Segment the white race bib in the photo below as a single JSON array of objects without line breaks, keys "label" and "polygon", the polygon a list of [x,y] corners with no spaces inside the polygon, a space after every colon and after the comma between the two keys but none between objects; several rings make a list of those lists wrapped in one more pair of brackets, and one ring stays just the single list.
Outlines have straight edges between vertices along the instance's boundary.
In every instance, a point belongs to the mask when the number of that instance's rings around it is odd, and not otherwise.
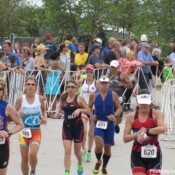
[{"label": "white race bib", "polygon": [[32,136],[30,128],[24,128],[22,131],[22,136],[25,138],[31,138]]},{"label": "white race bib", "polygon": [[109,122],[105,121],[98,120],[96,124],[96,127],[102,129],[107,129],[108,123]]},{"label": "white race bib", "polygon": [[0,145],[6,144],[5,143],[5,138],[0,137]]},{"label": "white race bib", "polygon": [[141,157],[144,158],[156,158],[157,156],[157,147],[154,145],[145,145],[147,146],[142,146],[141,149]]}]

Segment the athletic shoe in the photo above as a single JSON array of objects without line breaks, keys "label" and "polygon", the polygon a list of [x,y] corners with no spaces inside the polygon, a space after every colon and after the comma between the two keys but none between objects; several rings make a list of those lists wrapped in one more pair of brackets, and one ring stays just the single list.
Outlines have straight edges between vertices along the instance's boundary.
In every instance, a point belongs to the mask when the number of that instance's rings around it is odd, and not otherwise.
[{"label": "athletic shoe", "polygon": [[95,174],[98,174],[99,173],[99,169],[101,165],[102,162],[100,161],[98,161],[95,166],[93,170],[94,175]]},{"label": "athletic shoe", "polygon": [[108,175],[107,171],[104,167],[102,170],[102,175]]},{"label": "athletic shoe", "polygon": [[83,173],[83,166],[81,165],[79,165],[77,169],[77,171],[78,175],[82,175]]},{"label": "athletic shoe", "polygon": [[82,161],[84,162],[86,159],[86,151],[84,149],[82,152]]},{"label": "athletic shoe", "polygon": [[35,171],[31,171],[30,174],[31,175],[36,175]]},{"label": "athletic shoe", "polygon": [[65,171],[65,175],[70,175],[69,172],[70,171]]},{"label": "athletic shoe", "polygon": [[91,162],[92,161],[91,154],[90,152],[87,152],[86,157],[86,162]]}]

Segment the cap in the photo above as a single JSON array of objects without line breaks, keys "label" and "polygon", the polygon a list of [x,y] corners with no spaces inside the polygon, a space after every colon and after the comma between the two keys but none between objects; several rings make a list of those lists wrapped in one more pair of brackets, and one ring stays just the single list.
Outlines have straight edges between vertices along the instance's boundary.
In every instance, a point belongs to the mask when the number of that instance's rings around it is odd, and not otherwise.
[{"label": "cap", "polygon": [[100,43],[101,45],[102,43],[102,39],[100,38],[96,38],[95,41],[96,42]]},{"label": "cap", "polygon": [[140,38],[141,42],[147,42],[148,40],[146,35],[144,34],[140,36],[142,37]]},{"label": "cap", "polygon": [[98,45],[93,45],[91,50],[92,50],[93,53],[95,49],[100,49],[102,48]]},{"label": "cap", "polygon": [[110,66],[112,66],[116,68],[119,66],[119,62],[117,60],[113,60],[110,62]]},{"label": "cap", "polygon": [[85,66],[85,70],[94,70],[94,66],[90,64],[89,64]]},{"label": "cap", "polygon": [[147,94],[139,94],[141,95],[137,95],[137,103],[140,104],[151,104],[151,95]]},{"label": "cap", "polygon": [[110,82],[109,78],[107,77],[101,77],[99,80],[99,82]]},{"label": "cap", "polygon": [[149,44],[145,42],[145,43],[140,44],[142,45],[142,47],[151,48]]},{"label": "cap", "polygon": [[46,39],[51,39],[52,36],[51,33],[46,33],[45,36]]}]

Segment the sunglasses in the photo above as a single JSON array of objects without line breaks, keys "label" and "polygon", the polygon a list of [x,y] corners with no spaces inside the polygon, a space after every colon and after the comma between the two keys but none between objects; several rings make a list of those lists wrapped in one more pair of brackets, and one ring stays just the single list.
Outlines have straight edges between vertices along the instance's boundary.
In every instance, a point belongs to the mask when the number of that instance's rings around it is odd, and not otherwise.
[{"label": "sunglasses", "polygon": [[86,71],[86,73],[93,74],[95,72],[91,71]]},{"label": "sunglasses", "polygon": [[36,86],[36,83],[26,83],[27,86]]},{"label": "sunglasses", "polygon": [[108,84],[108,82],[101,82],[101,84]]},{"label": "sunglasses", "polygon": [[3,89],[4,88],[0,87],[0,91],[3,91]]},{"label": "sunglasses", "polygon": [[67,88],[71,89],[69,88],[73,89],[77,87],[76,86],[67,86]]}]

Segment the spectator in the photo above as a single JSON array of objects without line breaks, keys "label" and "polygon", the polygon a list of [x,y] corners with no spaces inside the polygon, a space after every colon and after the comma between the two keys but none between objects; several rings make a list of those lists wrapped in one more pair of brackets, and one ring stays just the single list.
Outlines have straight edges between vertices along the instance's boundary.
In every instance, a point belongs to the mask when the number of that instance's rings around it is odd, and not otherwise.
[{"label": "spectator", "polygon": [[108,39],[108,46],[104,48],[103,49],[101,53],[101,59],[104,60],[104,59],[111,50],[112,48],[112,44],[114,41],[118,41],[116,39],[111,37],[111,38]]},{"label": "spectator", "polygon": [[50,59],[50,58],[57,50],[57,45],[53,42],[51,38],[52,38],[52,35],[50,33],[46,33],[45,36],[46,42],[43,44],[47,47],[45,48],[48,48],[46,53],[44,57],[46,60]]},{"label": "spectator", "polygon": [[87,61],[88,57],[88,53],[85,52],[85,45],[83,43],[79,43],[78,46],[78,50],[80,52],[75,55],[75,64],[79,65],[78,66],[82,65],[86,65],[85,64]]},{"label": "spectator", "polygon": [[46,72],[50,73],[51,72],[51,68],[50,70],[49,67],[45,59],[44,58],[47,49],[44,44],[40,44],[37,48],[35,53],[36,55],[36,57],[34,63],[35,69],[37,70],[36,73],[40,75],[36,76],[39,78],[37,79],[39,83],[38,86],[39,84],[39,88],[38,90],[40,95],[42,95],[44,93],[44,89],[46,81],[46,76],[47,76]]},{"label": "spectator", "polygon": [[148,39],[146,35],[144,34],[142,35],[141,35],[140,39],[140,43],[137,44],[137,51],[136,56],[140,50],[141,52],[142,46],[142,44],[147,43],[148,43]]},{"label": "spectator", "polygon": [[58,51],[51,56],[51,61],[50,59],[49,65],[52,71],[52,72],[48,74],[46,84],[46,91],[47,99],[47,103],[50,108],[51,105],[51,111],[54,111],[48,115],[52,118],[58,118],[58,116],[55,116],[56,107],[56,103],[59,97],[60,93],[60,87],[59,89],[60,83],[60,76],[59,71],[63,71],[62,72],[64,75],[65,71],[61,66],[59,62],[60,58],[60,52]]},{"label": "spectator", "polygon": [[122,43],[121,52],[123,58],[125,58],[127,53],[130,51],[129,45],[130,41],[129,39],[125,39]]},{"label": "spectator", "polygon": [[172,51],[169,56],[169,57],[172,61],[173,64],[175,64],[175,46],[173,46]]},{"label": "spectator", "polygon": [[19,42],[15,42],[14,47],[14,52],[19,55],[22,53],[20,46],[20,43]]},{"label": "spectator", "polygon": [[111,46],[112,48],[104,59],[104,63],[110,65],[110,62],[113,60],[117,60],[116,53],[119,49],[120,51],[120,43],[116,41],[114,41]]},{"label": "spectator", "polygon": [[152,52],[152,56],[154,60],[154,61],[158,61],[159,65],[158,64],[158,68],[154,66],[151,66],[151,70],[153,75],[156,76],[160,76],[161,72],[162,73],[164,67],[164,63],[161,59],[160,61],[161,51],[159,48],[154,48]]},{"label": "spectator", "polygon": [[106,64],[105,65],[101,59],[100,60],[100,55],[101,47],[97,45],[94,45],[93,48],[92,53],[89,58],[88,63],[88,64],[92,64],[95,68],[96,69],[102,69],[100,70],[96,70],[95,72],[95,76],[97,80],[100,76],[101,77],[103,67],[104,68],[109,68],[110,66]]},{"label": "spectator", "polygon": [[77,54],[76,47],[72,42],[71,40],[73,39],[73,35],[72,34],[68,34],[66,37],[66,39],[64,43],[68,46],[69,50],[68,49],[68,54],[70,58],[72,63],[74,62],[75,55]]},{"label": "spectator", "polygon": [[4,51],[2,50],[0,50],[0,71],[6,70],[7,67],[6,66],[4,63],[5,58],[6,56]]},{"label": "spectator", "polygon": [[137,76],[139,76],[138,78],[140,89],[148,89],[149,80],[151,79],[151,70],[150,66],[157,66],[159,64],[158,61],[154,61],[154,60],[149,52],[150,46],[149,44],[145,42],[146,43],[142,43],[142,50],[138,52],[137,60],[143,63],[144,65],[143,67],[142,65],[141,71],[140,69],[137,73]]},{"label": "spectator", "polygon": [[20,59],[18,55],[16,53],[12,52],[12,48],[11,41],[9,40],[5,40],[3,43],[3,50],[5,51],[6,55],[6,57],[4,62],[7,64],[8,62],[8,58],[10,55],[14,55],[16,59],[16,65],[19,66],[20,66]]},{"label": "spectator", "polygon": [[23,65],[22,65],[25,71],[26,70],[33,69],[34,67],[34,58],[32,57],[32,53],[30,49],[27,47],[23,47],[22,50],[22,54],[24,57]]},{"label": "spectator", "polygon": [[163,81],[169,80],[173,80],[174,78],[172,70],[172,61],[168,56],[165,61],[166,64],[163,70],[163,74],[162,72],[163,76],[162,74]]},{"label": "spectator", "polygon": [[36,49],[40,43],[40,38],[39,37],[35,37],[34,43],[31,45],[31,51],[33,55],[33,57],[34,59],[36,55],[35,54]]}]

